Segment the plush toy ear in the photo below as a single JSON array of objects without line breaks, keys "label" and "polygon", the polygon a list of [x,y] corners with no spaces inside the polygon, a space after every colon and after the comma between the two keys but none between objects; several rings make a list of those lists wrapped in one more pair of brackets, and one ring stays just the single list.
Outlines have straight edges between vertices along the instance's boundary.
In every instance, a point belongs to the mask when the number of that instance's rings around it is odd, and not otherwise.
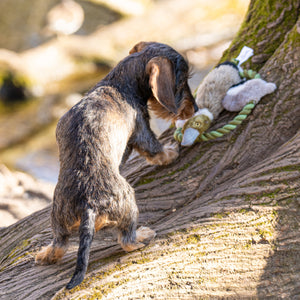
[{"label": "plush toy ear", "polygon": [[144,42],[142,41],[138,43],[129,51],[129,54],[133,54],[134,53],[139,52],[152,43],[150,42]]},{"label": "plush toy ear", "polygon": [[158,102],[169,111],[175,114],[177,113],[177,109],[175,103],[175,94],[174,96],[175,88],[175,77],[174,68],[172,62],[168,58],[164,57],[153,57],[148,63],[146,67],[146,72],[149,76],[149,84],[152,90],[153,95]]}]

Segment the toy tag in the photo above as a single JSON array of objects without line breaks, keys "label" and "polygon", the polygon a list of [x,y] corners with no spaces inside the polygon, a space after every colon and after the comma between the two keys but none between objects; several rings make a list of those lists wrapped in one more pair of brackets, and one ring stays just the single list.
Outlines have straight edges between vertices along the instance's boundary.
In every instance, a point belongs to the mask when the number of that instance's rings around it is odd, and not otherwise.
[{"label": "toy tag", "polygon": [[241,51],[237,58],[235,59],[239,61],[238,66],[239,68],[240,66],[240,65],[246,61],[252,56],[253,56],[254,52],[252,48],[245,46],[244,46]]}]

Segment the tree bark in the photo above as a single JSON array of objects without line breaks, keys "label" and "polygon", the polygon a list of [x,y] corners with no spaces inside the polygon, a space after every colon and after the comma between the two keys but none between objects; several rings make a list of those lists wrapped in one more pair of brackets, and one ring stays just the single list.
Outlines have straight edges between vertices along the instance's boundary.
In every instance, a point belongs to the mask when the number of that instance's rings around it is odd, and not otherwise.
[{"label": "tree bark", "polygon": [[[214,141],[200,143],[180,150],[180,156],[173,164],[164,167],[147,165],[138,155],[123,165],[122,172],[135,189],[140,213],[139,224],[149,226],[157,232],[157,238],[146,249],[127,254],[122,251],[109,231],[97,233],[92,247],[88,272],[83,283],[70,292],[63,289],[74,270],[79,237],[72,238],[72,245],[60,264],[49,266],[35,266],[34,256],[41,246],[48,244],[51,240],[49,217],[50,208],[39,211],[11,226],[0,231],[0,299],[7,299],[114,299],[192,299],[227,298],[231,299],[256,298],[264,299],[273,298],[297,299],[300,295],[300,235],[299,231],[300,217],[300,88],[300,24],[299,17],[300,1],[266,1],[252,0],[244,22],[235,40],[224,54],[222,61],[237,55],[243,45],[253,47],[255,54],[248,66],[258,71],[265,80],[276,83],[278,88],[275,93],[264,98],[243,124],[230,134]],[[233,114],[224,111],[214,126],[219,127],[232,118]],[[160,139],[165,142],[172,139],[172,130],[167,130]]]}]

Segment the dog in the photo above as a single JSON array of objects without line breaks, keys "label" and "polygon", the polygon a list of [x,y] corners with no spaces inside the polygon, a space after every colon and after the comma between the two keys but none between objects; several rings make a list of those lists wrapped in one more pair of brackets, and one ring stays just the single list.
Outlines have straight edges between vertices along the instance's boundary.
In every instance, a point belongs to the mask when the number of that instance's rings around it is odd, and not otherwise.
[{"label": "dog", "polygon": [[191,118],[197,108],[188,84],[189,70],[187,62],[180,54],[167,45],[153,42],[139,42],[118,65],[59,120],[56,131],[57,144],[59,148],[60,168],[58,182],[55,189],[51,217],[53,240],[51,244],[37,253],[35,260],[37,264],[53,264],[62,258],[67,249],[69,238],[73,230],[79,230],[79,245],[75,272],[66,288],[71,289],[81,283],[87,270],[90,248],[95,232],[106,226],[118,228],[118,240],[122,248],[128,252],[144,247],[146,242],[156,236],[154,231],[146,227],[137,228],[138,210],[135,200],[134,190],[120,174],[119,166],[126,161],[134,148],[152,164],[166,165],[178,158],[178,148],[174,145],[162,145],[150,128],[148,108],[152,109],[159,117],[170,120]]}]

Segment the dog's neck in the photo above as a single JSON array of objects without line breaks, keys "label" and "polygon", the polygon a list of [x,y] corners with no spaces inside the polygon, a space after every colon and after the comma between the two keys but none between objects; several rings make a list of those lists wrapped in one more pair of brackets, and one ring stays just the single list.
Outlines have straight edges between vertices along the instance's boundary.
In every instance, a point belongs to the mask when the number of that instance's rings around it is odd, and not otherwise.
[{"label": "dog's neck", "polygon": [[142,63],[136,57],[128,56],[123,60],[113,69],[109,73],[101,82],[100,80],[99,86],[107,85],[116,88],[124,97],[127,102],[138,103],[142,106],[146,107],[147,105],[148,99],[152,97],[152,93],[151,89],[149,85],[149,78],[145,72],[146,65]]}]

